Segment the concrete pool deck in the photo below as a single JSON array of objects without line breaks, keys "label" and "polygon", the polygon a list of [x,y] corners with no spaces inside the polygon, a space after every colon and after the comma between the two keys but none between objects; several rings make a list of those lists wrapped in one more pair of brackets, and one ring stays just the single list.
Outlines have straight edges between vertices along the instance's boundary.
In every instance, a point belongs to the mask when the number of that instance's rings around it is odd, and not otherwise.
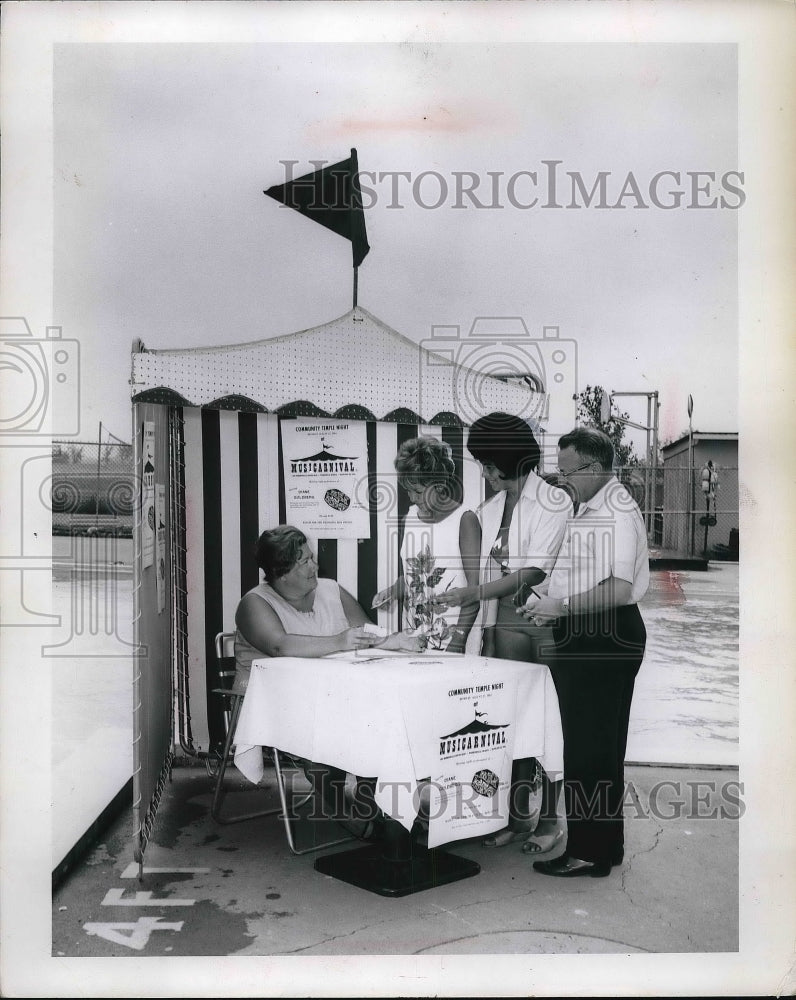
[{"label": "concrete pool deck", "polygon": [[[518,844],[491,850],[475,839],[447,846],[450,852],[478,861],[482,869],[478,876],[398,899],[381,897],[315,872],[312,855],[292,856],[276,816],[220,827],[208,814],[213,783],[200,762],[181,761],[165,789],[144,864],[152,869],[139,884],[132,853],[131,815],[123,813],[53,895],[53,956],[154,956],[513,955],[717,953],[738,951],[738,827],[743,806],[738,780],[738,564],[716,563],[708,570],[656,570],[642,608],[648,631],[648,651],[638,679],[631,720],[625,805],[627,850],[625,864],[606,879],[551,880],[534,872]],[[275,794],[271,774],[262,790],[252,787],[232,769],[227,778],[235,799],[248,804]],[[109,924],[135,922],[142,914],[164,927],[133,942],[106,930]],[[60,737],[60,770],[77,774],[70,756],[81,752],[80,731],[64,728]],[[116,711],[120,745],[127,737],[128,701]],[[140,910],[129,905],[139,892],[153,894]],[[66,704],[72,685],[66,671],[61,695]],[[74,796],[65,791],[58,808],[67,811]],[[115,715],[94,705],[106,723]]]},{"label": "concrete pool deck", "polygon": [[[476,876],[400,898],[383,897],[316,872],[313,865],[316,854],[296,856],[289,851],[281,823],[276,815],[220,827],[209,815],[212,783],[203,766],[176,767],[163,795],[153,836],[146,852],[143,885],[133,860],[130,815],[121,816],[74,874],[53,895],[52,955],[73,957],[194,956],[466,955],[621,954],[732,952],[738,949],[738,842],[739,792],[737,771],[633,766],[626,768],[626,861],[604,879],[555,880],[535,873],[518,843],[499,849],[485,847],[476,839],[446,845],[446,851],[477,861],[482,871]],[[253,809],[277,801],[272,771],[263,788],[255,790],[234,773],[229,775],[229,809]],[[155,917],[165,926],[137,945],[107,938],[109,925]],[[131,906],[129,901],[145,891],[152,894],[146,906]],[[299,826],[305,844],[313,823],[308,819]],[[348,843],[320,854],[351,849]],[[315,821],[331,834],[327,821]]]}]

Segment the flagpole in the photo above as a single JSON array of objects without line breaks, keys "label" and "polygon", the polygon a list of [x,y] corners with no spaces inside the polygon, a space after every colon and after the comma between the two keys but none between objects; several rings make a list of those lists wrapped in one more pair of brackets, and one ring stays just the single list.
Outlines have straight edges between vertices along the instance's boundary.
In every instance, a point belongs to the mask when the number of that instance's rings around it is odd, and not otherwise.
[{"label": "flagpole", "polygon": [[[350,148],[351,175],[351,210],[359,207],[361,212],[361,205],[358,205],[357,188],[358,166],[358,158],[356,148]],[[353,288],[353,307],[356,308],[358,301],[358,266],[354,263]],[[352,232],[352,251],[356,260],[353,234]]]}]

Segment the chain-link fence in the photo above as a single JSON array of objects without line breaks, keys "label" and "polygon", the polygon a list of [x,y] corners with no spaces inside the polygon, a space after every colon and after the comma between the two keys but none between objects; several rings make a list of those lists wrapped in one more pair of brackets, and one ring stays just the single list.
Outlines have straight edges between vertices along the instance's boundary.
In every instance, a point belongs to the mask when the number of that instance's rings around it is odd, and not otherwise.
[{"label": "chain-link fence", "polygon": [[[715,466],[716,479],[712,493],[702,492],[701,467],[674,466],[667,464],[653,469],[647,466],[627,466],[617,470],[618,477],[630,489],[644,516],[650,545],[656,548],[692,555],[706,554],[713,559],[738,559],[738,466]],[[131,537],[134,499],[132,445],[118,442],[55,441],[53,445],[51,495],[53,534],[110,533],[125,537]]]},{"label": "chain-link fence", "polygon": [[712,482],[704,481],[711,490],[703,490],[703,471],[701,466],[660,466],[654,469],[647,466],[630,466],[619,469],[617,475],[631,490],[645,518],[650,545],[656,548],[688,555],[706,556],[711,559],[737,560],[739,552],[739,515],[738,466],[714,466]]},{"label": "chain-link fence", "polygon": [[50,499],[52,514],[52,530],[54,535],[91,534],[113,534],[124,537],[132,536],[133,510],[135,496],[132,445],[120,442],[88,442],[70,441],[53,441]]}]

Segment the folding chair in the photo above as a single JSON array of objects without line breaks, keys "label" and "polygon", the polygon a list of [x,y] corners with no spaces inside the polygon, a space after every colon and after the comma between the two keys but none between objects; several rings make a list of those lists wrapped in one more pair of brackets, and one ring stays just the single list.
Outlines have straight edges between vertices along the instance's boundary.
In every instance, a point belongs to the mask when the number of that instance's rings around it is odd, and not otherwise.
[{"label": "folding chair", "polygon": [[[231,690],[236,671],[234,652],[234,632],[221,632],[215,636],[215,650],[217,659],[221,668],[218,675],[226,687],[212,689],[212,693],[223,697],[227,702],[225,709],[226,736],[217,772],[211,810],[211,814],[215,821],[221,824],[231,824],[265,816],[281,814],[289,847],[292,853],[300,855],[348,842],[356,838],[349,836],[304,848],[297,848],[293,828],[294,817],[288,803],[283,769],[280,753],[276,748],[272,748],[275,775],[280,801],[280,807],[228,816],[222,815],[221,807],[224,796],[224,777],[229,763],[234,760],[234,734],[245,693]],[[313,794],[312,789],[295,803],[299,807],[309,801]],[[301,767],[290,755],[284,755],[295,767]]]},{"label": "folding chair", "polygon": [[221,824],[231,824],[265,816],[278,814],[282,806],[273,808],[229,816],[222,815],[222,804],[225,793],[224,786],[224,779],[227,768],[234,757],[234,734],[243,701],[243,693],[231,690],[235,675],[234,640],[234,632],[221,632],[215,636],[215,650],[217,660],[221,668],[218,675],[224,687],[212,689],[212,693],[220,696],[225,699],[225,718],[226,732],[225,741],[220,757],[211,807],[211,814],[214,820]]}]

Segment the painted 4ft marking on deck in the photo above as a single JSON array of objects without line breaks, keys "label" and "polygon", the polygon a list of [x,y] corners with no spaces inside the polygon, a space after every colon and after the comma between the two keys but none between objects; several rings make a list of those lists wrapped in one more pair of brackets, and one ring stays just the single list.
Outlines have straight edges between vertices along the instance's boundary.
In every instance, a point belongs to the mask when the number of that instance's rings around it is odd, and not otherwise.
[{"label": "painted 4ft marking on deck", "polygon": [[169,923],[161,923],[162,917],[140,917],[136,922],[119,922],[87,923],[83,925],[87,934],[100,937],[111,942],[123,945],[136,950],[142,950],[146,946],[153,931],[162,930],[181,931],[184,921]]},{"label": "painted 4ft marking on deck", "polygon": [[[90,936],[96,936],[113,943],[140,951],[145,948],[153,932],[158,931],[181,932],[185,921],[165,922],[163,917],[139,917],[137,921],[125,922],[90,922],[83,925],[84,931]],[[107,906],[193,906],[196,900],[188,898],[167,898],[154,899],[151,891],[136,892],[130,897],[124,897],[124,888],[113,888],[108,890],[100,905]],[[207,868],[152,868],[144,867],[142,872],[150,874],[206,874],[211,870]],[[121,873],[120,878],[129,879],[137,876],[139,869],[138,864],[132,863]]]},{"label": "painted 4ft marking on deck", "polygon": [[153,899],[153,892],[147,891],[135,892],[132,897],[124,897],[125,889],[113,888],[107,891],[101,905],[120,906],[191,906],[195,904],[195,899],[177,899],[169,898]]}]

